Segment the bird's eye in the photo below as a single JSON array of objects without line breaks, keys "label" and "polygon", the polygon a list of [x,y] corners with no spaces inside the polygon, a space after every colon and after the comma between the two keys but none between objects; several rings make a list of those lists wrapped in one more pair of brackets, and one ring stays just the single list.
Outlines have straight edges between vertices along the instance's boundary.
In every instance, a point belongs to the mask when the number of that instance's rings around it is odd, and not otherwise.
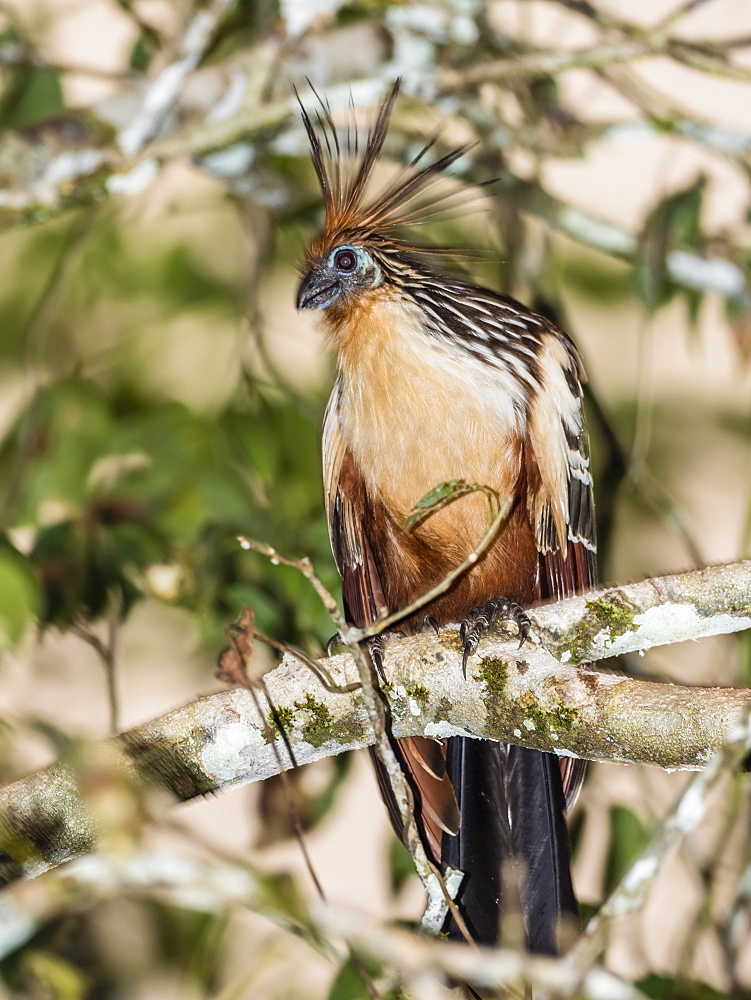
[{"label": "bird's eye", "polygon": [[358,262],[356,254],[353,250],[345,248],[337,251],[334,257],[334,263],[337,269],[343,272],[352,272],[356,267]]}]

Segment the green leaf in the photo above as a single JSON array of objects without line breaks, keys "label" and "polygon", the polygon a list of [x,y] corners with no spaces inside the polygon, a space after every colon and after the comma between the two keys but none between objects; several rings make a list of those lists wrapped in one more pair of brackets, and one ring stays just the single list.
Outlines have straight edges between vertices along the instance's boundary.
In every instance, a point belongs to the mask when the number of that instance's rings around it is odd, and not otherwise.
[{"label": "green leaf", "polygon": [[[636,292],[650,311],[654,311],[667,303],[679,288],[670,280],[667,268],[667,257],[673,249],[698,250],[701,237],[701,212],[706,179],[701,175],[692,185],[662,200],[648,216],[640,238],[639,247],[634,269],[634,280]],[[697,310],[695,302],[692,307],[695,314]]]},{"label": "green leaf", "polygon": [[402,530],[406,533],[411,531],[431,514],[459,498],[473,492],[481,492],[485,494],[488,500],[489,508],[489,522],[494,518],[493,506],[494,494],[488,487],[462,480],[450,480],[442,483],[433,488],[416,503],[403,523]]},{"label": "green leaf", "polygon": [[604,887],[607,894],[613,891],[631,866],[637,859],[647,846],[651,838],[651,833],[633,811],[621,806],[615,806],[610,809],[610,820],[611,834],[608,854],[605,868]]},{"label": "green leaf", "polygon": [[727,1000],[727,994],[716,990],[704,982],[680,980],[655,974],[651,974],[634,984],[642,993],[655,1000]]},{"label": "green leaf", "polygon": [[393,837],[389,846],[388,865],[391,891],[394,895],[398,894],[411,876],[417,875],[412,857],[404,846],[397,838]]},{"label": "green leaf", "polygon": [[39,585],[29,564],[22,556],[7,545],[0,548],[0,645],[7,643],[14,645],[19,642],[29,624],[37,617],[41,602]]},{"label": "green leaf", "polygon": [[[327,1000],[371,1000],[371,995],[368,991],[357,964],[352,958],[351,958],[344,962],[335,977],[328,995]],[[367,974],[374,978],[378,975],[378,968],[371,962],[366,963],[361,958],[360,961],[366,969]]]},{"label": "green leaf", "polygon": [[154,55],[159,51],[160,46],[158,36],[154,32],[147,30],[143,30],[133,45],[130,55],[129,63],[131,69],[137,72],[145,72],[148,68]]},{"label": "green leaf", "polygon": [[28,980],[34,996],[43,996],[52,1000],[83,1000],[87,993],[89,985],[83,974],[70,963],[61,957],[50,952],[38,950],[29,950],[22,956],[23,971]]},{"label": "green leaf", "polygon": [[64,109],[64,103],[62,90],[57,72],[46,66],[24,66],[19,69],[11,86],[4,95],[2,110],[0,114],[0,130],[24,128],[54,116]]}]

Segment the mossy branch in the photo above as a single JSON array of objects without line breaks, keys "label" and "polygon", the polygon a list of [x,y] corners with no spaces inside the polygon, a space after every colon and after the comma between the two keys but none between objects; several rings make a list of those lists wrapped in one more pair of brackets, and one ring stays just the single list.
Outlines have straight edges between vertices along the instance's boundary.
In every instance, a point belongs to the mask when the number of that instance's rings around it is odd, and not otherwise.
[{"label": "mossy branch", "polygon": [[[751,627],[751,560],[601,591],[532,611],[533,635],[520,650],[517,641],[496,633],[482,642],[464,680],[457,629],[389,641],[384,660],[394,735],[472,735],[594,759],[646,763],[668,768],[699,769],[725,741],[751,696],[747,690],[685,687],[643,680],[576,666],[589,659]],[[138,782],[166,788],[180,801],[276,774],[278,765],[265,731],[265,721],[283,727],[299,765],[372,743],[374,738],[361,692],[333,693],[325,690],[299,660],[289,655],[264,680],[277,713],[261,719],[248,690],[234,689],[207,696],[128,732],[109,743],[115,757]],[[86,781],[59,762],[0,790],[0,882],[33,875],[94,848],[97,828],[86,807]],[[356,682],[359,674],[350,655],[327,659],[327,671],[341,684]],[[281,738],[276,746],[287,766],[292,766]]]}]

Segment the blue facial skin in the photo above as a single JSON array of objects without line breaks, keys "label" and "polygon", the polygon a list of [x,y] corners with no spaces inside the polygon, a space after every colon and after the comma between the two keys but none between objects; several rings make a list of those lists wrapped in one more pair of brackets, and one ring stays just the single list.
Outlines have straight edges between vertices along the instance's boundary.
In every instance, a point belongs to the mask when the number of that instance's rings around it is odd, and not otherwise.
[{"label": "blue facial skin", "polygon": [[381,269],[364,249],[353,245],[343,244],[335,248],[328,257],[326,263],[311,271],[304,277],[299,287],[297,298],[297,309],[326,309],[344,295],[352,292],[361,291],[381,283]]}]

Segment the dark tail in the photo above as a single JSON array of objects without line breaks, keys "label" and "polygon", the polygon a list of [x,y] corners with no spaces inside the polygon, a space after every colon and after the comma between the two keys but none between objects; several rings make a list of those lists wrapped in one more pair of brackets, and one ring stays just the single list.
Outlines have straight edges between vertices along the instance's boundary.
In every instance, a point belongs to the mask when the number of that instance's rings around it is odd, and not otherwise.
[{"label": "dark tail", "polygon": [[[528,949],[535,953],[556,954],[558,933],[562,922],[580,921],[571,880],[569,840],[565,817],[565,801],[558,758],[553,754],[477,739],[456,737],[448,741],[447,770],[455,791],[461,813],[461,827],[457,835],[443,837],[441,862],[466,873],[456,902],[471,934],[478,943],[497,944],[502,919],[515,913],[521,915]],[[444,927],[451,938],[462,937],[451,916]]]}]

